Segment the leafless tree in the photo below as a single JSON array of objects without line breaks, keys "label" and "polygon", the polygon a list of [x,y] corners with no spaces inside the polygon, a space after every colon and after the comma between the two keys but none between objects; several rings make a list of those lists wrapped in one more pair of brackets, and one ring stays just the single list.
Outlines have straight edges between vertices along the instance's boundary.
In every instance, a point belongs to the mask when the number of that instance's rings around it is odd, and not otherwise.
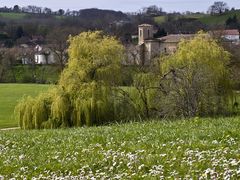
[{"label": "leafless tree", "polygon": [[217,14],[221,14],[228,10],[229,10],[229,8],[227,4],[227,3],[221,1],[217,1],[216,3],[215,1],[213,5],[209,7],[209,11],[208,9],[209,14],[214,14],[212,15]]},{"label": "leafless tree", "polygon": [[16,75],[14,66],[16,65],[17,61],[20,57],[20,52],[18,48],[8,48],[4,49],[1,49],[0,54],[0,81],[2,80],[3,76],[6,71],[10,71],[12,75],[12,82],[16,82]]},{"label": "leafless tree", "polygon": [[48,48],[55,54],[57,62],[60,66],[61,70],[63,70],[67,61],[67,53],[68,43],[67,41],[70,35],[76,35],[78,32],[78,30],[74,28],[67,28],[63,29],[59,27],[59,28],[54,29],[47,37]]}]

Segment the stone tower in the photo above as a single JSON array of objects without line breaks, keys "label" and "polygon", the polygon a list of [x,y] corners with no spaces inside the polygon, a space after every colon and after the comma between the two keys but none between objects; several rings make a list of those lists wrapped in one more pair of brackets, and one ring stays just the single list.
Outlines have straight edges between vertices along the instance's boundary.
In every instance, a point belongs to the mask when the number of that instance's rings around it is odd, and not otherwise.
[{"label": "stone tower", "polygon": [[148,39],[152,39],[153,37],[153,26],[148,24],[143,24],[138,26],[139,32],[139,40],[138,44],[140,45],[144,43],[144,41]]}]

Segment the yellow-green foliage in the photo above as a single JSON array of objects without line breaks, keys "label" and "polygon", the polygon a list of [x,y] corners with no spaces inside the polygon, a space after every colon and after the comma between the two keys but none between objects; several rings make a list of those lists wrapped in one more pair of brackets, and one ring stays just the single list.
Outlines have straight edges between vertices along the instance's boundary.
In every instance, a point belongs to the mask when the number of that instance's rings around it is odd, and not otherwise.
[{"label": "yellow-green foliage", "polygon": [[68,68],[65,69],[61,76],[60,83],[68,92],[76,88],[79,88],[79,84],[92,82],[93,81],[110,85],[114,85],[119,79],[120,75],[120,63],[123,56],[123,48],[121,44],[116,40],[113,37],[105,36],[100,32],[85,32],[75,37],[71,37],[69,41],[70,42],[69,53],[69,59]]},{"label": "yellow-green foliage", "polygon": [[24,129],[43,128],[53,128],[79,126],[91,126],[105,123],[109,121],[115,121],[118,117],[117,103],[114,96],[115,95],[114,87],[120,79],[120,63],[124,53],[122,45],[112,37],[104,36],[102,32],[85,32],[75,37],[70,37],[69,57],[69,61],[67,67],[61,75],[59,83],[56,88],[51,89],[48,93],[42,94],[35,99],[29,97],[22,100],[15,109],[16,116],[20,123],[20,127]]},{"label": "yellow-green foliage", "polygon": [[211,71],[213,76],[218,79],[223,76],[223,74],[227,73],[226,65],[229,63],[230,58],[230,54],[226,51],[220,46],[219,46],[215,40],[211,38],[206,34],[200,32],[193,40],[189,41],[183,41],[179,44],[179,48],[176,53],[166,59],[162,65],[162,67],[163,73],[168,71],[172,68],[181,68],[185,67],[189,69],[189,73],[193,73],[193,69],[197,69],[202,67],[206,68],[210,71]]},{"label": "yellow-green foliage", "polygon": [[229,73],[227,68],[230,58],[230,54],[217,44],[217,42],[204,33],[200,32],[195,38],[190,41],[183,41],[179,44],[179,48],[176,53],[165,58],[162,63],[161,68],[162,75],[173,69],[175,74],[172,74],[172,81],[164,81],[170,92],[168,98],[162,98],[166,101],[171,101],[175,106],[172,111],[176,110],[179,114],[183,114],[185,116],[191,116],[212,113],[216,113],[223,112],[223,108],[227,106],[228,100],[227,96],[231,93],[230,89]]}]

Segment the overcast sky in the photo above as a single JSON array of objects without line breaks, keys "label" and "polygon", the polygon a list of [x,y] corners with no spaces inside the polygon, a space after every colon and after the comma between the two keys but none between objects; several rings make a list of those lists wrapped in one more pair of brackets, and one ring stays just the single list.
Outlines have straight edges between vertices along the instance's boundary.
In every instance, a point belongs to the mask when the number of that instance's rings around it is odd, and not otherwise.
[{"label": "overcast sky", "polygon": [[[35,5],[43,7],[49,7],[55,10],[62,8],[63,9],[77,10],[87,8],[96,8],[107,9],[120,10],[124,12],[135,12],[143,7],[151,5],[157,5],[163,8],[163,10],[168,12],[175,11],[206,11],[211,4],[216,0],[0,0],[0,7],[4,6],[8,6],[21,5],[19,6]],[[240,0],[225,0],[230,7],[234,7],[240,9]]]}]

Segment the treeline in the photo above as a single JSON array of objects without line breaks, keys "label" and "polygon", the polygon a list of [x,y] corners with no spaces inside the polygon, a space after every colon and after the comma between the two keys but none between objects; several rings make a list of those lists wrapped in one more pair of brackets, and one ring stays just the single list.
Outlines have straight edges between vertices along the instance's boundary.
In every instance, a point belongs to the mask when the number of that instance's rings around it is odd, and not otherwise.
[{"label": "treeline", "polygon": [[[68,10],[60,9],[56,11],[55,11],[50,8],[46,7],[42,7],[31,5],[23,7],[18,6],[20,5],[16,5],[12,7],[0,7],[0,12],[16,13],[20,13],[39,14],[53,15],[66,16],[79,16],[83,15],[84,16],[89,15],[90,17],[93,12],[93,14],[97,12],[97,9],[93,9],[95,8],[88,10],[85,9],[81,10],[72,10],[66,9]],[[104,10],[105,12],[106,13],[119,15],[120,18],[125,15],[121,12],[117,12],[112,10]],[[100,15],[99,13],[98,15]]]},{"label": "treeline", "polygon": [[[22,43],[22,40],[18,43],[17,40],[23,37],[31,38],[31,36],[42,36],[44,39],[52,30],[61,28],[68,29],[74,28],[80,31],[101,30],[108,34],[116,36],[124,40],[129,40],[130,34],[137,34],[137,28],[138,24],[144,23],[148,23],[155,24],[154,20],[150,17],[139,15],[132,15],[110,10],[92,9],[85,9],[77,11],[71,11],[69,10],[65,11],[62,9],[56,12],[49,11],[49,12],[42,10],[45,9],[40,7],[34,6],[28,6],[25,8],[21,8],[17,5],[12,8],[8,8],[6,7],[0,8],[0,12],[6,12],[10,13],[8,18],[7,14],[3,16],[1,14],[0,25],[0,43],[3,43],[5,47],[10,47]],[[22,14],[22,15],[16,18],[11,18],[12,12]]]}]

